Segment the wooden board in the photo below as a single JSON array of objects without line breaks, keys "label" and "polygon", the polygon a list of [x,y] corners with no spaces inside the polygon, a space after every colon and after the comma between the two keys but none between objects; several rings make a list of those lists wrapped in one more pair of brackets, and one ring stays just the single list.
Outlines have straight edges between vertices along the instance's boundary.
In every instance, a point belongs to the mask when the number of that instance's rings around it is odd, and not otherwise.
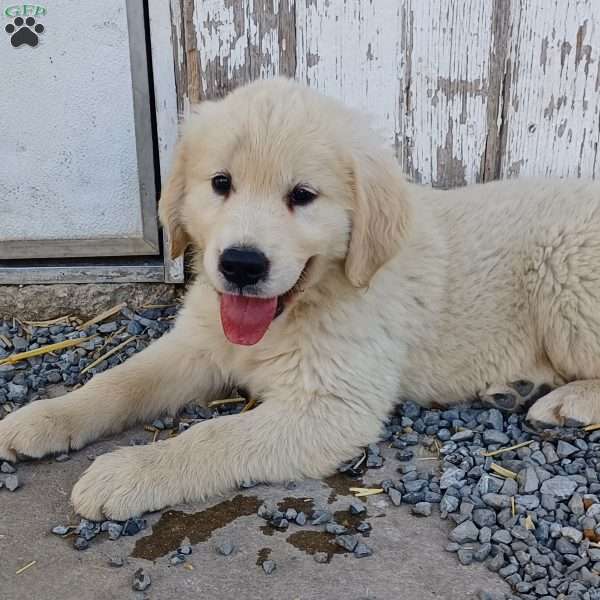
[{"label": "wooden board", "polygon": [[409,178],[439,187],[452,187],[474,182],[527,174],[594,176],[599,132],[600,68],[596,53],[600,4],[594,0],[398,0],[376,2],[368,0],[171,0],[177,98],[180,111],[192,102],[217,97],[250,80],[283,74],[293,77],[372,115],[374,124],[395,151]]},{"label": "wooden board", "polygon": [[591,177],[596,175],[597,153],[600,129],[600,28],[600,3],[596,0],[563,0],[552,2],[545,0],[512,0],[510,14],[512,35],[508,76],[505,92],[506,107],[504,113],[506,136],[506,145],[502,157],[501,177],[556,175],[560,176]]}]

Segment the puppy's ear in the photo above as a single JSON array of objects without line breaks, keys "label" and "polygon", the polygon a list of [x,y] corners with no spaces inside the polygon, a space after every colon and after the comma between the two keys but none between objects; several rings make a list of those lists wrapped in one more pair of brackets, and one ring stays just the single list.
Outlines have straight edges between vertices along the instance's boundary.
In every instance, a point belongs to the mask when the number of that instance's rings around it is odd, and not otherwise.
[{"label": "puppy's ear", "polygon": [[396,254],[405,235],[409,219],[409,205],[406,199],[405,183],[395,159],[382,150],[381,153],[366,153],[353,158],[353,181],[354,203],[352,213],[352,227],[350,241],[345,266],[346,275],[351,283],[357,287],[367,286],[373,276],[381,266]]},{"label": "puppy's ear", "polygon": [[171,258],[176,258],[182,255],[189,244],[190,239],[184,227],[181,211],[185,192],[185,167],[186,155],[184,143],[180,141],[173,160],[170,174],[161,194],[159,205],[159,216],[165,230]]}]

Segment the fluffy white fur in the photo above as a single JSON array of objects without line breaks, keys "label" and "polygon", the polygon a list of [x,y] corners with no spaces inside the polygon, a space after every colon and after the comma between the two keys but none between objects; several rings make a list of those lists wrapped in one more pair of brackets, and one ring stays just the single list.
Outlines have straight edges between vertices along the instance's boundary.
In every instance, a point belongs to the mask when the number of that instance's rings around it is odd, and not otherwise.
[{"label": "fluffy white fur", "polygon": [[[218,102],[202,104],[185,127],[171,177],[161,200],[161,216],[170,233],[173,254],[180,254],[190,243],[198,249],[198,274],[173,331],[122,365],[95,377],[89,384],[65,397],[35,402],[0,421],[0,458],[12,460],[20,453],[34,457],[84,446],[97,438],[168,411],[174,413],[191,399],[205,403],[227,394],[234,385],[243,386],[263,402],[253,411],[206,422],[168,441],[123,449],[98,458],[73,488],[74,508],[87,518],[123,518],[225,491],[243,480],[282,480],[324,476],[378,437],[382,422],[398,399],[411,398],[423,404],[450,405],[481,394],[491,401],[509,396],[516,380],[527,389],[518,398],[532,397],[540,383],[556,389],[538,400],[528,412],[531,419],[556,424],[572,418],[584,424],[600,420],[600,185],[578,181],[524,181],[478,185],[445,192],[406,183],[394,159],[356,113],[296,83],[282,80],[250,84]],[[271,277],[256,293],[279,296],[293,286],[308,259],[313,257],[302,290],[255,347],[235,346],[225,340],[219,317],[218,296],[224,285],[217,268],[218,254],[229,244],[256,244],[272,261]],[[314,203],[289,211],[284,197],[297,182],[309,185],[321,193]],[[223,169],[232,174],[235,190],[226,201],[211,190],[210,177]]]}]

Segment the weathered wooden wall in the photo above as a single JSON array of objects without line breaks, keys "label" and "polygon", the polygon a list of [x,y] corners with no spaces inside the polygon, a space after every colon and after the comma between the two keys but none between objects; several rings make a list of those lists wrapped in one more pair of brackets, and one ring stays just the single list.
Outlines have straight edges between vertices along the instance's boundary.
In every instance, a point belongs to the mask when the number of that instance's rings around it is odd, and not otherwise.
[{"label": "weathered wooden wall", "polygon": [[370,113],[396,152],[407,173],[415,180],[443,187],[518,175],[595,176],[600,126],[600,30],[593,25],[600,22],[600,0],[170,0],[178,110],[184,114],[189,103],[220,96],[243,82],[282,74],[291,76]]}]

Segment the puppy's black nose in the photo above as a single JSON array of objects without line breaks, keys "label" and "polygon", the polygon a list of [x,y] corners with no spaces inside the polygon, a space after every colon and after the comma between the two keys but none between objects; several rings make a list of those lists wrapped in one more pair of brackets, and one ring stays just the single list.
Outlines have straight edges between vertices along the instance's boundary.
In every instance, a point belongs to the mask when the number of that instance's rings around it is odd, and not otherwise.
[{"label": "puppy's black nose", "polygon": [[240,288],[250,285],[253,285],[266,278],[269,268],[269,262],[266,256],[257,249],[249,247],[230,247],[223,251],[220,258],[219,265],[219,269],[226,279]]}]

